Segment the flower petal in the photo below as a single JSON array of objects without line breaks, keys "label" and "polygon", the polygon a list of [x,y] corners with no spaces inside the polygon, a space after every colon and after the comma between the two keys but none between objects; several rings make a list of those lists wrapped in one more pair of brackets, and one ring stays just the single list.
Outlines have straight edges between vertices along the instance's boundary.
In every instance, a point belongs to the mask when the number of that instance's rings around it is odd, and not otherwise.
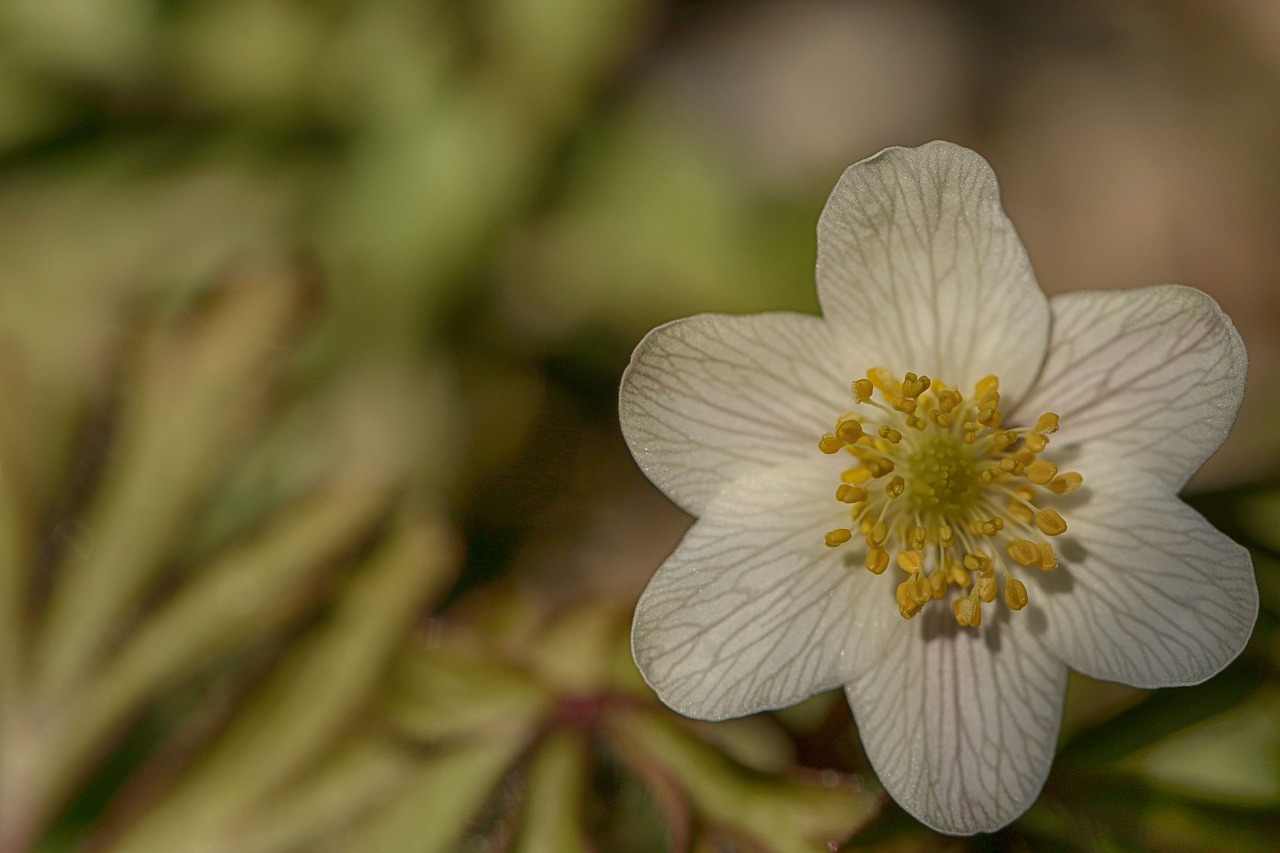
[{"label": "flower petal", "polygon": [[720,719],[788,705],[849,680],[861,661],[877,658],[878,640],[897,616],[892,584],[865,571],[861,551],[852,545],[830,550],[823,542],[824,533],[849,521],[848,510],[831,497],[834,472],[812,463],[804,466],[785,466],[740,478],[715,500],[650,582],[637,607],[632,634],[633,653],[640,670],[665,704],[684,715],[706,719]]},{"label": "flower petal", "polygon": [[1258,593],[1250,555],[1152,478],[1114,469],[1087,482],[1076,505],[1063,509],[1070,528],[1056,544],[1062,568],[1034,579],[1045,591],[1041,596],[1032,590],[1032,602],[1042,601],[1047,617],[1044,641],[1068,666],[1092,677],[1143,687],[1164,687],[1199,683],[1217,673],[1238,655],[1248,640],[1258,613]]},{"label": "flower petal", "polygon": [[1001,208],[996,178],[985,160],[970,150],[942,141],[914,149],[890,148],[847,169],[830,196],[818,225],[817,293],[825,315],[838,327],[873,341],[880,365],[896,373],[912,370],[967,389],[988,373],[1000,376],[1002,394],[1016,402],[1031,385],[1042,363],[1049,334],[1049,304],[1037,284],[1021,241]]},{"label": "flower petal", "polygon": [[858,342],[835,340],[828,325],[820,317],[781,312],[747,316],[701,315],[669,323],[650,332],[637,347],[621,382],[619,415],[623,434],[635,459],[648,478],[685,510],[697,515],[728,484],[751,470],[819,455],[817,441],[851,405],[849,352]]},{"label": "flower petal", "polygon": [[958,626],[947,607],[932,606],[908,623],[902,619],[881,662],[845,688],[867,753],[884,787],[903,808],[932,828],[952,835],[994,831],[1015,819],[1033,803],[1048,776],[1060,723],[1067,668],[1050,656],[1031,633],[1024,615],[992,607],[980,632]]},{"label": "flower petal", "polygon": [[1032,395],[1008,418],[1011,423],[1032,423],[1043,410],[1059,413],[1062,428],[1053,441],[1054,447],[1103,443],[1129,466],[1150,472],[1176,492],[1224,441],[1243,399],[1247,362],[1243,343],[1232,323],[1211,298],[1193,288],[1165,285],[1130,290],[1068,293],[1052,298],[1053,321],[1049,354]]}]

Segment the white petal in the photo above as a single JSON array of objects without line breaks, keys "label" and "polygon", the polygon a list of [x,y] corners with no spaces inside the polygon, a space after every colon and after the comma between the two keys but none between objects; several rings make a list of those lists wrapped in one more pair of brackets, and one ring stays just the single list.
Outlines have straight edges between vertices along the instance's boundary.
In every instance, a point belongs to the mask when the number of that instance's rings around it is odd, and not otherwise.
[{"label": "white petal", "polygon": [[872,576],[862,566],[863,552],[852,543],[834,550],[824,546],[824,533],[849,521],[848,509],[832,499],[837,469],[810,465],[780,468],[739,479],[717,498],[650,582],[637,607],[632,634],[633,654],[647,681],[669,707],[692,718],[719,719],[790,705],[815,693],[841,685],[857,671],[859,661],[877,658],[878,642],[897,615],[893,585],[888,578]]},{"label": "white petal", "polygon": [[726,485],[751,470],[821,456],[816,444],[823,433],[833,430],[837,416],[853,406],[848,385],[865,367],[849,368],[848,352],[857,342],[833,340],[829,326],[819,317],[788,313],[772,313],[746,316],[702,315],[669,323],[650,332],[637,347],[621,382],[619,415],[623,434],[635,459],[647,476],[682,508],[696,515]]},{"label": "white petal", "polygon": [[846,687],[866,753],[883,785],[900,805],[922,822],[946,834],[970,834],[997,830],[1019,816],[1034,802],[1048,774],[1060,724],[1067,669],[1048,654],[1028,629],[1023,613],[1012,614],[998,605],[985,608],[981,632],[959,627],[948,608],[934,604],[910,622],[902,621],[879,665]]},{"label": "white petal", "polygon": [[[1106,445],[1114,458],[1129,466],[1150,472],[1176,492],[1224,441],[1243,398],[1247,361],[1244,345],[1230,320],[1208,296],[1192,288],[1167,285],[1129,290],[1069,293],[1053,297],[1050,352],[1032,395],[1008,418],[1010,423],[1032,423],[1042,411],[1058,412],[1062,429],[1053,439],[1053,449],[1082,444]],[[1087,483],[1091,472],[1083,471]]]},{"label": "white petal", "polygon": [[818,226],[818,294],[825,316],[849,333],[874,340],[881,365],[896,373],[912,370],[969,390],[978,379],[993,373],[1000,377],[1002,394],[1012,402],[1020,398],[1034,380],[1043,359],[1049,331],[1049,304],[1037,285],[1023,246],[1000,205],[998,185],[989,165],[976,152],[948,143],[936,142],[914,149],[890,148],[847,169],[828,200]]},{"label": "white petal", "polygon": [[1250,634],[1258,612],[1258,593],[1249,552],[1225,536],[1156,481],[1115,469],[1086,481],[1086,488],[1059,502],[1070,529],[1056,543],[1061,566],[1053,572],[1026,578],[1033,604],[1043,602],[1046,618],[1045,643],[1069,666],[1089,676],[1147,688],[1196,684],[1217,673],[1241,652]]}]

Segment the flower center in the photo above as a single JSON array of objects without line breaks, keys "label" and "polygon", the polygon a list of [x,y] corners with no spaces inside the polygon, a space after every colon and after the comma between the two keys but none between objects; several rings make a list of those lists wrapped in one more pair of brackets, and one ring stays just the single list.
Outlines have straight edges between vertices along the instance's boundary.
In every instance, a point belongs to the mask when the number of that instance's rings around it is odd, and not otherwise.
[{"label": "flower center", "polygon": [[907,458],[907,481],[911,486],[905,493],[916,511],[927,513],[962,514],[972,509],[979,496],[981,481],[972,455],[964,445],[949,434],[934,434],[922,438]]},{"label": "flower center", "polygon": [[998,378],[990,375],[979,382],[969,401],[957,389],[909,372],[900,383],[881,367],[850,384],[857,411],[841,415],[833,432],[823,435],[818,446],[826,454],[849,453],[854,464],[843,472],[835,498],[850,507],[852,527],[832,529],[824,539],[833,548],[852,540],[856,529],[866,540],[865,567],[874,574],[883,574],[891,560],[908,576],[896,588],[900,615],[910,619],[931,601],[945,598],[951,586],[961,591],[951,606],[959,624],[977,628],[981,621],[981,604],[995,601],[1002,578],[1006,605],[1020,611],[1028,601],[1026,586],[1012,575],[1010,563],[1050,572],[1058,563],[1049,539],[1066,531],[1066,523],[1057,511],[1042,505],[1049,498],[1079,489],[1084,477],[1074,472],[1060,474],[1055,464],[1039,457],[1059,427],[1056,413],[1043,414],[1033,427],[1003,429]]}]

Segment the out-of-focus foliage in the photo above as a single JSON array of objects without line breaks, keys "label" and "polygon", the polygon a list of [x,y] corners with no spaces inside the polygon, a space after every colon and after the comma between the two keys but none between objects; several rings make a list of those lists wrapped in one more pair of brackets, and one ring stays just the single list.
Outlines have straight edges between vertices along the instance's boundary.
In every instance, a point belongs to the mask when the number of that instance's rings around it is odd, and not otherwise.
[{"label": "out-of-focus foliage", "polygon": [[[852,833],[845,849],[1268,850],[1280,801],[1276,696],[1280,686],[1280,501],[1275,498],[1277,342],[1280,205],[1280,20],[1266,1],[975,4],[958,0],[477,0],[13,0],[0,4],[0,850],[820,850]],[[964,142],[992,159],[1039,276],[1050,291],[1178,280],[1206,289],[1237,319],[1251,352],[1250,392],[1238,431],[1201,482],[1241,485],[1193,500],[1256,553],[1264,610],[1246,655],[1205,686],[1153,693],[1072,679],[1059,760],[1037,808],[993,839],[941,839],[878,797],[846,708],[835,695],[750,721],[697,725],[662,710],[629,664],[625,642],[628,607],[687,521],[639,479],[616,433],[614,392],[629,350],[648,327],[698,311],[812,310],[813,222],[841,167],[882,147],[938,137]],[[301,247],[315,265],[227,263]]]},{"label": "out-of-focus foliage", "polygon": [[[264,260],[240,266],[165,321],[152,311],[122,312],[111,383],[97,400],[84,397],[80,452],[53,457],[45,442],[69,435],[66,425],[43,421],[39,407],[22,405],[38,392],[26,353],[15,348],[4,364],[5,400],[25,417],[6,417],[0,440],[0,626],[0,849],[24,851],[99,770],[104,754],[136,720],[174,701],[186,708],[184,722],[165,732],[144,755],[128,755],[129,777],[105,803],[109,819],[93,830],[124,850],[238,849],[238,833],[275,829],[272,816],[257,813],[263,801],[292,795],[328,753],[357,735],[360,709],[368,707],[384,663],[423,608],[445,591],[456,568],[456,548],[437,510],[396,498],[399,474],[335,459],[302,487],[259,496],[259,512],[226,525],[213,538],[197,536],[248,439],[259,432],[280,372],[319,295],[309,273],[294,262]],[[294,829],[293,845],[317,834],[315,822]]]}]

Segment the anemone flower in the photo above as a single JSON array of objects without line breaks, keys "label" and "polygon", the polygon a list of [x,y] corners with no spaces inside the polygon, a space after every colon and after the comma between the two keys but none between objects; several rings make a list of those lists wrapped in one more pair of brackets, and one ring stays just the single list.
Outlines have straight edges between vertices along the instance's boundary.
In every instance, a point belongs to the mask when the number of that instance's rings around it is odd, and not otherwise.
[{"label": "anemone flower", "polygon": [[937,141],[916,149],[892,148],[848,168],[818,221],[817,292],[823,314],[699,315],[660,326],[641,341],[621,382],[620,417],[625,439],[645,475],[697,521],[651,580],[636,609],[632,642],[636,663],[664,703],[689,717],[719,719],[787,706],[825,689],[844,687],[870,760],[887,791],[917,819],[944,833],[995,831],[1027,810],[1044,784],[1054,753],[1068,667],[1092,677],[1148,688],[1198,683],[1217,673],[1242,650],[1257,616],[1257,590],[1249,554],[1176,497],[1186,481],[1224,441],[1243,398],[1246,352],[1229,318],[1202,292],[1179,286],[1044,296],[1013,227],[1001,208],[995,175],[980,155]]}]

